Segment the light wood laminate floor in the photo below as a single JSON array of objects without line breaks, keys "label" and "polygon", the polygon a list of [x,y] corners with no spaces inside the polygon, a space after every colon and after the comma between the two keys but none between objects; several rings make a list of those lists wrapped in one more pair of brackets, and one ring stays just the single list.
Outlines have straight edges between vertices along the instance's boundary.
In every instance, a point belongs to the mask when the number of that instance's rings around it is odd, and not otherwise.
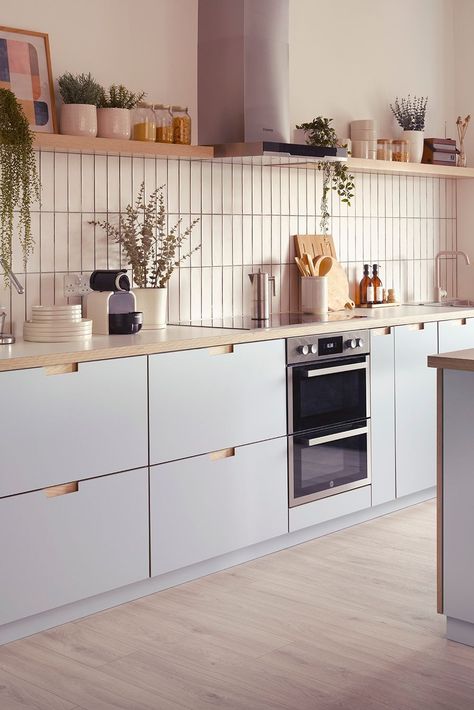
[{"label": "light wood laminate floor", "polygon": [[435,509],[432,501],[122,606],[0,648],[0,710],[165,710],[172,709],[307,710],[437,710],[474,710],[474,649],[444,640],[444,619],[435,613]]}]

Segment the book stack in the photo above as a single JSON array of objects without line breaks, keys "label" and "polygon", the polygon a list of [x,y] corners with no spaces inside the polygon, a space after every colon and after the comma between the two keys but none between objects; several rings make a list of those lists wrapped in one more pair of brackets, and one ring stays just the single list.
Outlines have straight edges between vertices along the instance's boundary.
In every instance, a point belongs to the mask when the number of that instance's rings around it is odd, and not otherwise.
[{"label": "book stack", "polygon": [[425,138],[424,143],[424,148],[422,162],[423,163],[438,165],[443,165],[456,166],[457,154],[456,141],[452,139],[440,138]]}]

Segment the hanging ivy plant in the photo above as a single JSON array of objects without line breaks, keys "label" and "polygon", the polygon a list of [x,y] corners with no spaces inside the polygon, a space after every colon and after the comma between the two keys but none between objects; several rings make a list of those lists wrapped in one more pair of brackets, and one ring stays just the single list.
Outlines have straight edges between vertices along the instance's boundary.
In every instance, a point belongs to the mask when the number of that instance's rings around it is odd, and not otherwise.
[{"label": "hanging ivy plant", "polygon": [[[342,202],[350,206],[355,191],[354,177],[350,174],[346,162],[322,160],[317,163],[318,170],[322,171],[323,177],[323,189],[321,203],[321,214],[320,227],[324,235],[328,232],[330,214],[328,196],[331,189],[336,192]],[[305,132],[307,144],[317,146],[334,148],[338,146],[338,141],[335,129],[330,125],[333,120],[319,116],[309,122],[295,126]]]},{"label": "hanging ivy plant", "polygon": [[12,92],[6,89],[0,88],[0,267],[3,267],[5,284],[9,285],[9,272],[12,266],[12,245],[14,233],[14,210],[18,210],[18,234],[22,250],[25,268],[29,257],[33,251],[34,241],[31,228],[31,208],[34,201],[40,199],[40,184],[33,147],[33,135],[22,107]]}]

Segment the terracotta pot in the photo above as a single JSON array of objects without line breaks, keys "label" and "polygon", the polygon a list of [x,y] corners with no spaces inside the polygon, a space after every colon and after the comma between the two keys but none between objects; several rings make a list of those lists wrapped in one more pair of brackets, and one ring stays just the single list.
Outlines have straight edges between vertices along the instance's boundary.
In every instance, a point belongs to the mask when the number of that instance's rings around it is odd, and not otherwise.
[{"label": "terracotta pot", "polygon": [[136,298],[136,310],[143,312],[143,324],[142,328],[145,330],[152,330],[166,327],[167,313],[167,287],[161,288],[134,288],[132,290]]},{"label": "terracotta pot", "polygon": [[60,112],[60,134],[95,137],[97,134],[97,110],[94,105],[86,104],[62,104]]},{"label": "terracotta pot", "polygon": [[124,139],[130,139],[131,129],[130,110],[121,108],[99,108],[97,111],[97,123],[98,129],[97,133],[98,137]]}]

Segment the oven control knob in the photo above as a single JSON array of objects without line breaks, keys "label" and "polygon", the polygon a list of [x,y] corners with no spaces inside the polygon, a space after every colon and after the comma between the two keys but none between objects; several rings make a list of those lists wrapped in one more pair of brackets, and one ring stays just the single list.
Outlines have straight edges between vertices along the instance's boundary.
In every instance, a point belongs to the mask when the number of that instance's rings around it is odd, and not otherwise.
[{"label": "oven control knob", "polygon": [[358,347],[358,344],[356,339],[350,339],[345,342],[345,347],[350,349],[354,349]]},{"label": "oven control knob", "polygon": [[318,348],[316,344],[312,344],[310,347],[310,350],[311,354],[317,354],[318,350]]},{"label": "oven control knob", "polygon": [[310,352],[310,348],[307,344],[300,346],[298,349],[300,353],[304,355],[308,355]]},{"label": "oven control knob", "polygon": [[362,348],[364,346],[364,342],[362,338],[356,338],[356,344],[358,348]]}]

